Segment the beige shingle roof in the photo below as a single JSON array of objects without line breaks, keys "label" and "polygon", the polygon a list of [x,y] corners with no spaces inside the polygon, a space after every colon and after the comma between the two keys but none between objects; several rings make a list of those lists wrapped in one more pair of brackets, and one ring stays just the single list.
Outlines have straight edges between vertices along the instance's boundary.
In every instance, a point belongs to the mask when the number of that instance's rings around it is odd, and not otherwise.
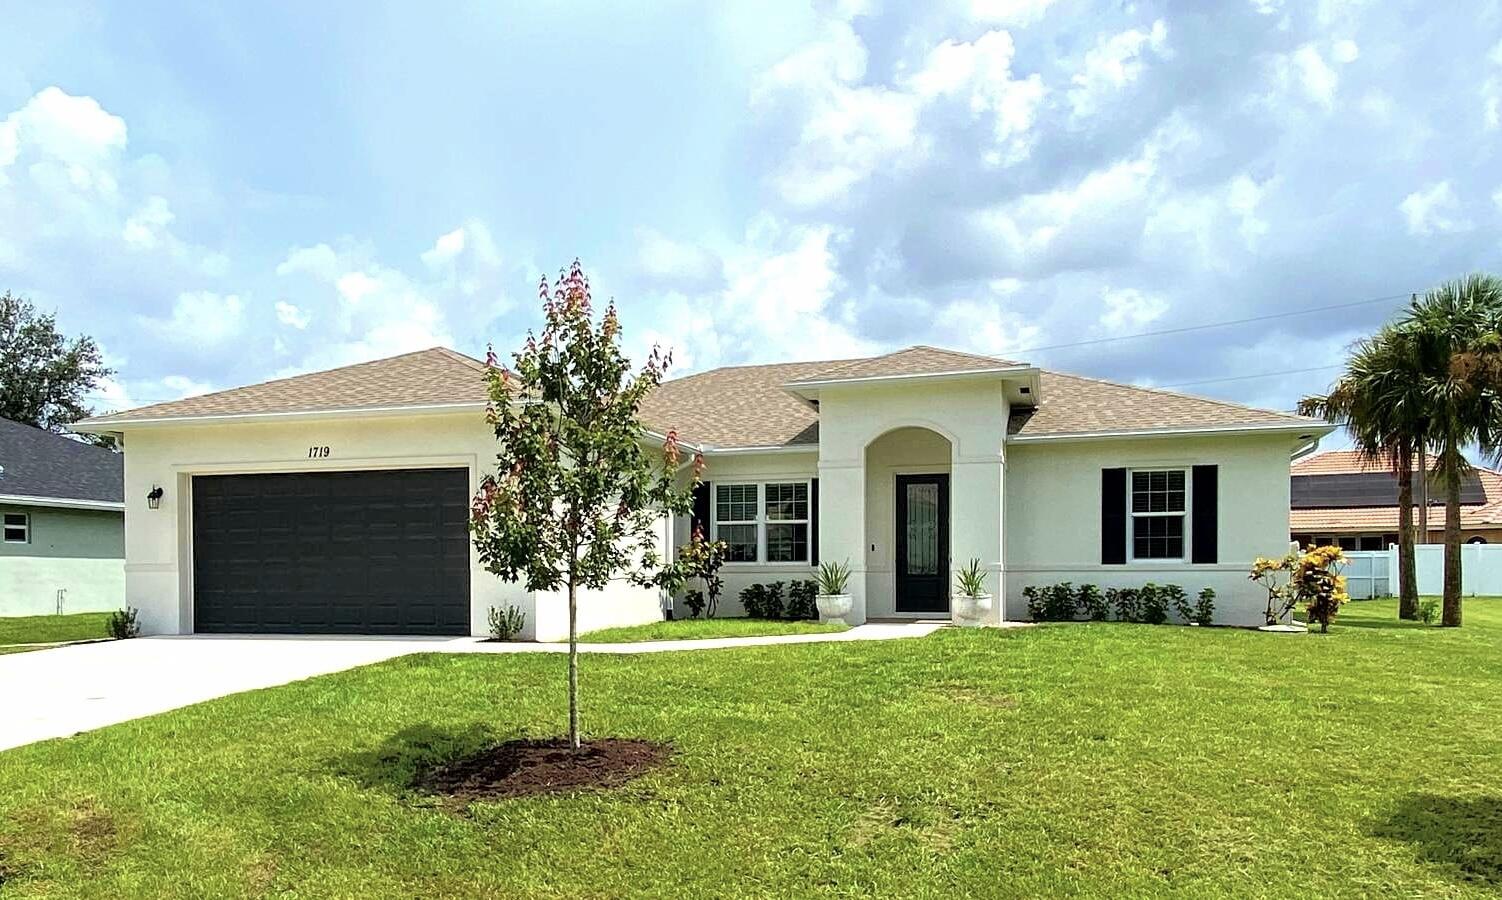
[{"label": "beige shingle roof", "polygon": [[483,404],[487,399],[483,363],[446,348],[438,347],[378,360],[211,393],[85,420],[80,426],[138,422],[170,418],[308,412],[472,403]]},{"label": "beige shingle roof", "polygon": [[880,356],[842,362],[810,376],[803,376],[800,380],[814,382],[965,372],[984,371],[1023,366],[1024,364],[988,356],[984,356],[919,345]]},{"label": "beige shingle roof", "polygon": [[784,384],[813,376],[835,365],[829,361],[818,361],[721,368],[667,381],[648,397],[641,410],[641,418],[648,427],[663,433],[675,429],[681,439],[697,445],[727,447],[818,445],[818,411],[813,404],[786,391]]},{"label": "beige shingle roof", "polygon": [[1139,387],[1068,374],[1045,371],[1041,374],[1041,401],[1035,409],[1014,411],[1009,424],[1009,435],[1061,435],[1085,433],[1256,425],[1308,425],[1319,428],[1324,423],[1302,417],[1159,389]]}]

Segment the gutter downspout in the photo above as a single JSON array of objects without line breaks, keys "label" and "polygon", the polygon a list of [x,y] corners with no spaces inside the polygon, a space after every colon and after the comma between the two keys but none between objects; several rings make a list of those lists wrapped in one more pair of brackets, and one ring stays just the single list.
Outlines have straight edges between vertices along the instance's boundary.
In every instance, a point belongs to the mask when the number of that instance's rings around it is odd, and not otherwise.
[{"label": "gutter downspout", "polygon": [[1307,444],[1294,450],[1290,457],[1290,462],[1296,461],[1309,455],[1317,450],[1321,441],[1321,437],[1316,437]]}]

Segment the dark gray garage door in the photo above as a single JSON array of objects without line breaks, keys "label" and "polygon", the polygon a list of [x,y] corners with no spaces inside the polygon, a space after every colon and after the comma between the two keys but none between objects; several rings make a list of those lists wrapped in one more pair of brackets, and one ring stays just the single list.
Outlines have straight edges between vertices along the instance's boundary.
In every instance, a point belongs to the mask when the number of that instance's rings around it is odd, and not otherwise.
[{"label": "dark gray garage door", "polygon": [[193,478],[195,631],[212,633],[469,634],[469,550],[467,534],[468,474],[463,468],[359,472],[200,476]]}]

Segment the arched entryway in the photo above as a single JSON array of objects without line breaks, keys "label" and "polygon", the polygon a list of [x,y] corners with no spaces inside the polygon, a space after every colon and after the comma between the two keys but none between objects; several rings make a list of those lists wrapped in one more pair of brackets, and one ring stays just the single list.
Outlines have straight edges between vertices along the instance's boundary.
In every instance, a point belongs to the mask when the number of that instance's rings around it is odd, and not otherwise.
[{"label": "arched entryway", "polygon": [[904,426],[888,430],[869,442],[865,449],[865,528],[867,559],[867,614],[871,617],[948,618],[952,561],[952,527],[951,463],[954,446],[946,436],[928,427]]}]

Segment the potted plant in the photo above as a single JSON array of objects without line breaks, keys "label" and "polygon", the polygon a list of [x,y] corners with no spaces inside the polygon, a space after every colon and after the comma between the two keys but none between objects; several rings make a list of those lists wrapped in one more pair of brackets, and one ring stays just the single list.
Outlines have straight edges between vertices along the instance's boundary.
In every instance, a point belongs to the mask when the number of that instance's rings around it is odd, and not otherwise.
[{"label": "potted plant", "polygon": [[837,620],[843,622],[852,609],[852,597],[847,591],[852,572],[847,562],[825,562],[820,567],[816,577],[817,589],[815,600],[820,620],[825,622]]},{"label": "potted plant", "polygon": [[977,624],[991,612],[993,605],[992,595],[986,591],[985,582],[986,574],[979,559],[973,557],[966,566],[958,571],[957,576],[958,587],[953,597],[954,618],[962,623]]}]

